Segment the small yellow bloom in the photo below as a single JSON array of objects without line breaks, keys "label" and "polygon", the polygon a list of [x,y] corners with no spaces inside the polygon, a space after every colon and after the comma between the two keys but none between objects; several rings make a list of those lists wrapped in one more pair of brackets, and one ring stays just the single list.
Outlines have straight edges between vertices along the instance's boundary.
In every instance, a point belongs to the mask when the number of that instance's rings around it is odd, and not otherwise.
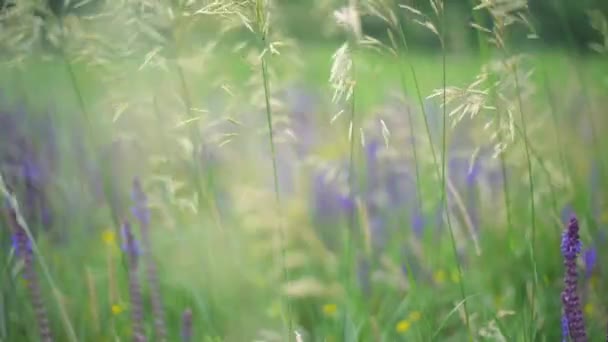
[{"label": "small yellow bloom", "polygon": [[446,272],[443,270],[438,270],[433,274],[433,278],[435,282],[435,283],[440,284],[444,283],[446,279]]},{"label": "small yellow bloom", "polygon": [[584,311],[586,315],[592,315],[594,311],[594,308],[592,304],[591,303],[587,303],[584,307]]},{"label": "small yellow bloom", "polygon": [[116,242],[116,236],[115,232],[111,229],[107,229],[103,231],[102,235],[102,239],[105,244],[109,246],[115,246]]},{"label": "small yellow bloom", "polygon": [[328,304],[323,305],[322,310],[325,315],[330,316],[334,316],[337,312],[337,305],[332,303]]},{"label": "small yellow bloom", "polygon": [[402,320],[398,322],[396,326],[396,331],[399,333],[403,333],[407,332],[410,328],[411,327],[411,323],[407,320]]},{"label": "small yellow bloom", "polygon": [[419,321],[421,317],[421,313],[418,311],[414,311],[409,314],[408,318],[411,322],[415,322]]},{"label": "small yellow bloom", "polygon": [[111,306],[111,310],[114,315],[118,315],[122,313],[125,309],[122,305],[118,304],[115,304]]}]

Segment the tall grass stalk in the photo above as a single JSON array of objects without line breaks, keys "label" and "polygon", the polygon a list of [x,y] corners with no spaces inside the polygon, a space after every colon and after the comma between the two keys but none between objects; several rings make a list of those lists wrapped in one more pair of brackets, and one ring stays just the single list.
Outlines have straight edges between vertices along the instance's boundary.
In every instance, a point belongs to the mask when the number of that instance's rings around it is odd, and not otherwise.
[{"label": "tall grass stalk", "polygon": [[[530,329],[532,330],[534,326],[533,322],[535,314],[535,297],[538,284],[537,266],[535,253],[536,239],[536,219],[534,195],[534,181],[531,156],[528,140],[526,117],[524,113],[523,102],[521,96],[520,81],[519,79],[517,66],[515,63],[512,67],[512,71],[514,75],[518,106],[520,114],[522,129],[522,134],[524,138],[524,147],[528,172],[530,209],[531,238],[530,242],[530,257],[534,275],[530,301]],[[530,331],[532,340],[534,340],[535,331]]]},{"label": "tall grass stalk", "polygon": [[[443,153],[441,163],[439,163],[435,150],[428,117],[416,71],[410,58],[408,46],[403,27],[400,22],[394,22],[394,28],[398,34],[402,45],[402,49],[396,49],[396,42],[393,42],[396,54],[407,61],[414,85],[418,102],[423,118],[426,133],[437,178],[441,183],[441,206],[445,209],[446,221],[449,231],[451,244],[459,276],[459,288],[465,315],[465,321],[470,339],[473,340],[473,334],[470,324],[468,308],[466,304],[467,299],[462,267],[459,256],[452,224],[450,216],[446,190],[449,182],[446,176],[446,171],[447,131],[446,118],[445,95],[443,99],[443,106],[442,149]],[[441,13],[435,13],[440,16],[441,24],[441,31],[439,37],[442,49],[442,86],[445,94],[445,90],[447,85],[446,72],[446,51],[444,42],[445,36],[445,8],[441,8]],[[400,66],[400,74],[402,90],[405,93],[405,82],[403,76],[403,70]],[[475,238],[476,250],[480,253],[479,247]],[[418,169],[418,161],[416,157],[415,163]]]},{"label": "tall grass stalk", "polygon": [[459,278],[459,287],[462,300],[465,321],[469,336],[470,341],[474,341],[474,334],[471,328],[465,286],[465,279],[463,275],[463,270],[458,253],[456,242],[452,225],[446,190],[447,186],[446,169],[447,143],[447,112],[446,99],[447,77],[447,55],[445,38],[446,22],[446,5],[445,1],[441,1],[441,9],[439,14],[441,23],[440,26],[440,36],[442,55],[442,86],[443,90],[442,103],[443,116],[442,121],[442,150],[441,173],[441,201],[445,209],[446,221],[448,228],[456,265],[458,270]]},{"label": "tall grass stalk", "polygon": [[[505,208],[505,214],[507,225],[507,231],[508,241],[512,243],[513,234],[514,230],[511,209],[509,185],[509,182],[506,170],[507,170],[506,159],[506,150],[499,154],[499,155],[503,192],[503,196]],[[491,103],[495,108],[497,114],[498,140],[503,142],[504,138],[504,133],[500,128],[502,124],[502,119],[501,108],[499,108],[498,97],[496,89],[493,85],[497,81],[495,73],[491,73],[486,81],[486,85],[490,90],[490,95]],[[490,45],[484,38],[481,30],[476,30],[476,36],[477,38],[481,63],[490,63]],[[479,11],[475,10],[475,0],[469,0],[472,10],[472,14],[475,24],[482,26],[483,22]]]},{"label": "tall grass stalk", "polygon": [[[347,34],[349,46],[351,47],[351,62],[352,64],[350,72],[355,84],[352,84],[352,93],[350,101],[350,120],[348,136],[349,138],[349,159],[348,182],[351,199],[354,199],[357,187],[355,172],[357,137],[357,125],[356,96],[357,92],[355,55],[357,43],[356,30],[354,27],[352,31],[348,31]],[[354,209],[350,214],[346,228],[342,230],[344,235],[343,239],[346,263],[343,276],[344,278],[344,284],[351,284],[353,280],[355,271],[354,248],[354,234],[357,224],[356,217],[357,213]],[[350,10],[351,16],[359,15],[357,11],[358,0],[346,0],[346,5]]]},{"label": "tall grass stalk", "polygon": [[[533,329],[532,321],[535,315],[535,293],[538,281],[537,270],[535,255],[536,221],[534,194],[534,183],[532,169],[531,155],[528,137],[526,119],[523,108],[523,101],[521,95],[520,79],[518,73],[517,63],[516,61],[511,65],[505,65],[508,70],[512,72],[515,82],[515,90],[522,128],[521,133],[523,135],[526,163],[528,171],[530,210],[530,220],[532,237],[529,248],[530,252],[531,263],[534,275],[534,285],[531,292],[530,305],[530,329]],[[505,25],[504,20],[501,15],[492,13],[495,22],[494,25],[495,29],[493,32],[497,37],[496,41],[499,42],[499,48],[501,48],[505,59],[509,55],[503,39],[499,37],[504,34]],[[508,222],[508,234],[512,235],[512,221],[510,217],[510,202],[507,183],[506,168],[503,151],[501,154],[501,166],[503,177],[503,185]],[[480,46],[480,50],[483,59],[488,52],[488,49],[482,37],[480,30],[477,30],[477,36]],[[479,27],[482,27],[480,17],[474,6],[473,14],[475,22]],[[496,90],[491,86],[492,91],[491,95],[494,103],[498,105]],[[491,74],[487,82],[493,81],[493,74]],[[502,117],[497,107],[498,117],[499,121]],[[498,129],[500,136],[502,136],[502,130]],[[535,334],[531,331],[531,335]]]},{"label": "tall grass stalk", "polygon": [[[278,242],[280,253],[280,267],[282,271],[284,284],[287,284],[289,280],[289,272],[286,265],[286,250],[287,238],[283,218],[283,211],[279,187],[277,163],[276,151],[274,139],[273,124],[273,117],[270,99],[271,95],[269,81],[267,54],[271,51],[267,50],[269,25],[268,21],[269,12],[268,5],[265,0],[256,0],[255,5],[255,15],[258,37],[264,50],[260,57],[260,69],[264,90],[264,96],[266,117],[268,132],[268,141],[271,154],[275,199],[276,200],[278,221]],[[284,318],[287,328],[286,334],[288,341],[292,341],[295,334],[291,305],[287,294],[283,294],[283,299],[286,312]]]}]

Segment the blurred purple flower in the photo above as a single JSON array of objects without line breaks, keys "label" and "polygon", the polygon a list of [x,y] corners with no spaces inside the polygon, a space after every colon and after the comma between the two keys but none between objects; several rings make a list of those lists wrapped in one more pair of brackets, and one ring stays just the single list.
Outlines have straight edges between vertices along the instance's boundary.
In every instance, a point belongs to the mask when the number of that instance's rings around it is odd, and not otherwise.
[{"label": "blurred purple flower", "polygon": [[40,340],[44,342],[49,342],[53,341],[51,329],[43,296],[34,259],[35,256],[32,247],[32,242],[28,233],[25,228],[19,222],[17,212],[15,208],[9,205],[5,209],[6,214],[9,226],[12,232],[13,244],[16,256],[22,260],[23,264],[23,277],[27,280],[26,284],[30,301],[35,314],[40,336]]},{"label": "blurred purple flower", "polygon": [[567,342],[569,341],[569,337],[568,320],[566,316],[567,315],[562,315],[561,320],[562,338],[562,342]]},{"label": "blurred purple flower", "polygon": [[318,129],[314,117],[317,110],[316,105],[317,101],[316,97],[312,92],[305,88],[300,86],[293,86],[287,88],[284,92],[283,96],[289,120],[288,129],[295,135],[296,141],[294,145],[296,154],[299,158],[304,156],[309,153],[314,146],[318,141],[316,137]]},{"label": "blurred purple flower", "polygon": [[3,174],[7,183],[23,203],[23,214],[33,228],[39,224],[48,229],[52,222],[52,209],[51,204],[47,199],[47,190],[51,180],[56,158],[56,136],[54,132],[53,123],[49,115],[43,116],[36,113],[27,112],[22,108],[12,108],[8,110],[0,108],[0,134],[3,142],[0,146],[0,170]]},{"label": "blurred purple flower", "polygon": [[132,190],[132,203],[133,201],[132,211],[133,215],[138,219],[143,226],[148,227],[150,223],[150,212],[147,201],[147,197],[143,190],[142,185],[140,180],[136,177],[133,181]]},{"label": "blurred purple flower", "polygon": [[583,252],[583,258],[585,266],[585,276],[586,278],[590,278],[596,266],[597,260],[597,252],[596,248],[592,247],[587,249]]},{"label": "blurred purple flower", "polygon": [[133,337],[135,341],[144,341],[146,340],[144,332],[144,320],[143,303],[141,285],[138,278],[139,260],[139,254],[135,239],[129,223],[130,222],[124,221],[122,227],[121,232],[123,239],[124,247],[123,251],[127,254],[129,289],[131,305],[132,329]]},{"label": "blurred purple flower", "polygon": [[193,322],[193,316],[192,311],[191,309],[187,309],[182,313],[181,326],[181,338],[182,342],[190,342],[192,338]]},{"label": "blurred purple flower", "polygon": [[355,209],[355,204],[353,199],[344,191],[340,188],[335,179],[334,180],[328,179],[327,172],[320,171],[322,172],[317,173],[313,181],[313,194],[312,198],[313,202],[313,210],[316,217],[320,219],[324,218],[339,217],[347,217],[353,213]]},{"label": "blurred purple flower", "polygon": [[[124,222],[120,231],[121,235],[121,250],[128,255],[133,257],[136,265],[139,258],[143,254],[143,250],[138,240],[133,237],[129,223]],[[129,240],[132,239],[132,242]],[[131,236],[128,235],[131,234]]]},{"label": "blurred purple flower", "polygon": [[413,212],[412,223],[412,228],[414,232],[418,237],[422,236],[423,232],[426,222],[424,215],[419,209],[416,209],[414,213]]},{"label": "blurred purple flower", "polygon": [[140,179],[137,176],[133,181],[132,189],[133,213],[135,217],[139,220],[143,246],[149,252],[145,254],[147,267],[146,272],[150,289],[156,335],[157,339],[162,341],[166,340],[166,329],[165,316],[160,287],[160,283],[156,263],[152,254],[152,244],[150,234],[150,210],[148,207],[148,202],[147,197],[143,189]]},{"label": "blurred purple flower", "polygon": [[369,227],[371,235],[371,241],[374,252],[378,252],[383,250],[385,248],[388,241],[388,228],[385,222],[382,217],[378,214],[373,212],[368,212],[369,218]]}]

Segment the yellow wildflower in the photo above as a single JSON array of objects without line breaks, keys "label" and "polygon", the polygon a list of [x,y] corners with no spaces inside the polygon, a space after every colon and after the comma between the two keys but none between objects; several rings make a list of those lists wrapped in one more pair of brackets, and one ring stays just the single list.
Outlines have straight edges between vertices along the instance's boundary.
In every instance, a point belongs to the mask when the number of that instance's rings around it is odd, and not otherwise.
[{"label": "yellow wildflower", "polygon": [[122,313],[125,309],[121,304],[115,304],[111,306],[111,310],[114,315],[118,315]]},{"label": "yellow wildflower", "polygon": [[102,239],[105,244],[109,246],[115,246],[116,242],[116,236],[115,232],[111,229],[107,229],[103,231],[102,235]]},{"label": "yellow wildflower", "polygon": [[419,321],[421,317],[421,313],[418,311],[414,311],[409,314],[408,318],[411,322],[415,322]]},{"label": "yellow wildflower", "polygon": [[337,312],[337,305],[332,303],[327,304],[323,305],[322,309],[323,313],[327,316],[334,316]]},{"label": "yellow wildflower", "polygon": [[446,279],[446,272],[443,270],[438,270],[433,274],[433,278],[435,282],[435,283],[440,284],[444,283]]},{"label": "yellow wildflower", "polygon": [[396,326],[396,331],[399,333],[403,333],[407,332],[410,328],[411,327],[411,323],[406,319],[399,321]]},{"label": "yellow wildflower", "polygon": [[592,304],[591,303],[587,303],[584,307],[584,310],[585,314],[589,316],[593,314],[594,310],[594,308]]}]

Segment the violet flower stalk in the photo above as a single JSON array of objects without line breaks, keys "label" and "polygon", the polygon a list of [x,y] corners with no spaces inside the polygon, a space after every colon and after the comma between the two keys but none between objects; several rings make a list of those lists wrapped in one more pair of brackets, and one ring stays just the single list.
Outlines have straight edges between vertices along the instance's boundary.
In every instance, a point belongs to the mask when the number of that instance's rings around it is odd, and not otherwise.
[{"label": "violet flower stalk", "polygon": [[562,338],[562,342],[568,342],[569,336],[568,321],[565,315],[562,315],[561,320]]},{"label": "violet flower stalk", "polygon": [[151,298],[156,336],[159,341],[165,341],[167,338],[167,333],[163,306],[160,288],[160,284],[156,264],[152,254],[151,242],[149,229],[150,225],[150,211],[148,207],[146,194],[144,192],[140,181],[136,178],[133,182],[132,194],[132,198],[134,202],[133,213],[138,220],[140,225],[143,247],[146,252],[144,256],[146,259],[147,267],[146,271],[151,293]]},{"label": "violet flower stalk", "polygon": [[192,313],[191,309],[187,309],[183,312],[182,316],[181,335],[182,342],[190,342],[192,338],[192,330],[193,328],[192,323],[193,316],[192,318]]},{"label": "violet flower stalk", "polygon": [[136,342],[145,342],[146,338],[144,333],[143,320],[144,322],[143,303],[141,289],[138,277],[138,253],[137,253],[135,240],[129,223],[125,221],[122,227],[126,248],[125,253],[126,251],[128,262],[128,276],[131,305],[133,340]]},{"label": "violet flower stalk", "polygon": [[587,340],[584,320],[581,307],[581,301],[579,296],[577,287],[578,275],[576,261],[578,255],[581,251],[581,244],[579,234],[579,226],[576,217],[572,216],[567,227],[562,236],[561,248],[564,259],[565,273],[564,283],[565,287],[561,295],[564,313],[564,318],[567,324],[569,334],[573,342],[582,342]]},{"label": "violet flower stalk", "polygon": [[34,255],[31,243],[30,238],[26,231],[19,223],[17,219],[17,214],[14,208],[8,207],[8,217],[9,225],[13,232],[13,241],[15,250],[18,257],[22,259],[24,265],[23,272],[23,276],[25,280],[31,302],[36,318],[40,335],[41,342],[52,342],[53,340],[49,321],[46,308],[44,303],[36,270],[34,260]]}]

